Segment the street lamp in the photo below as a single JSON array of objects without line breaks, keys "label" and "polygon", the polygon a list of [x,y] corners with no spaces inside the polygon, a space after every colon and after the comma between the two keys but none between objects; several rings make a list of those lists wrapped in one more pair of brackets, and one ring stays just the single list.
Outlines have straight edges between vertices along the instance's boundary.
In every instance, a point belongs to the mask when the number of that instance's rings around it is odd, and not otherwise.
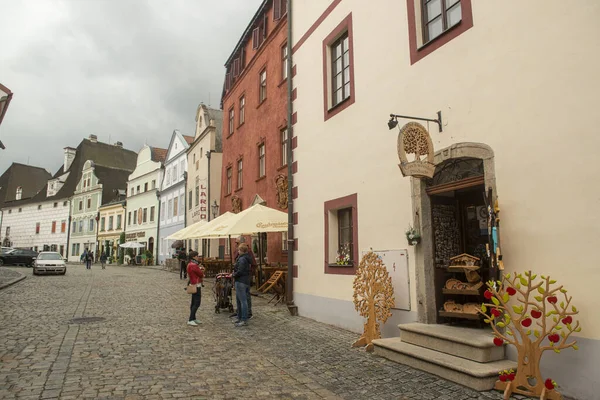
[{"label": "street lamp", "polygon": [[219,210],[219,206],[216,201],[217,200],[214,200],[214,204],[211,205],[211,210],[213,215],[213,219],[215,219],[218,214]]}]

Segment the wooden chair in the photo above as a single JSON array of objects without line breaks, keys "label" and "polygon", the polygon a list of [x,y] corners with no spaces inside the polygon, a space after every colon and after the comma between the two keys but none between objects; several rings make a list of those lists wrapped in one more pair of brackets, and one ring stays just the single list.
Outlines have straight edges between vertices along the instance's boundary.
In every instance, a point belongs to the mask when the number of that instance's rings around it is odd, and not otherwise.
[{"label": "wooden chair", "polygon": [[266,293],[276,285],[278,281],[282,278],[284,272],[280,271],[275,271],[271,276],[261,287],[257,289],[259,292]]}]

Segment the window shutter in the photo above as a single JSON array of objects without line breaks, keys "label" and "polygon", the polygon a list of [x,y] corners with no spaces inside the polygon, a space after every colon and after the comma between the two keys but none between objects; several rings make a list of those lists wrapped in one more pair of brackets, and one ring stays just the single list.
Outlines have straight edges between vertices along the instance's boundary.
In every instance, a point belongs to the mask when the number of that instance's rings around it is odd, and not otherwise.
[{"label": "window shutter", "polygon": [[257,49],[259,47],[259,43],[260,37],[259,29],[258,27],[253,30],[253,49]]},{"label": "window shutter", "polygon": [[239,74],[239,59],[235,59],[233,62],[233,76],[234,78],[238,76]]},{"label": "window shutter", "polygon": [[231,75],[232,74],[228,73],[226,75],[226,83],[225,87],[226,91],[229,91],[231,86]]},{"label": "window shutter", "polygon": [[280,19],[281,17],[281,10],[282,0],[274,0],[274,20],[276,21]]},{"label": "window shutter", "polygon": [[281,7],[280,18],[281,18],[287,14],[287,0],[279,0],[281,3]]},{"label": "window shutter", "polygon": [[263,38],[265,38],[266,39],[268,31],[268,26],[267,24],[268,20],[266,12],[263,17]]},{"label": "window shutter", "polygon": [[[241,70],[245,69],[246,63],[245,61],[246,53],[244,46],[241,50],[240,59],[241,66]],[[244,45],[245,47],[245,44]]]}]

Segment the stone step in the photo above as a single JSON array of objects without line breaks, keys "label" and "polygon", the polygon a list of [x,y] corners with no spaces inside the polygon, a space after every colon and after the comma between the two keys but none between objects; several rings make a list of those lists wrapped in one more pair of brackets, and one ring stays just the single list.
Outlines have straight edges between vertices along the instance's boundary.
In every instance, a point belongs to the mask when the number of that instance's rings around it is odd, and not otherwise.
[{"label": "stone step", "polygon": [[402,342],[407,343],[478,362],[485,363],[504,359],[505,355],[504,346],[499,347],[494,345],[493,340],[494,336],[491,330],[464,328],[444,325],[413,323],[400,324]]},{"label": "stone step", "polygon": [[478,391],[484,391],[491,390],[498,378],[499,372],[506,369],[516,369],[516,363],[508,360],[494,361],[487,363],[481,363],[407,343],[402,342],[400,338],[374,339],[374,353],[390,360],[425,371]]}]

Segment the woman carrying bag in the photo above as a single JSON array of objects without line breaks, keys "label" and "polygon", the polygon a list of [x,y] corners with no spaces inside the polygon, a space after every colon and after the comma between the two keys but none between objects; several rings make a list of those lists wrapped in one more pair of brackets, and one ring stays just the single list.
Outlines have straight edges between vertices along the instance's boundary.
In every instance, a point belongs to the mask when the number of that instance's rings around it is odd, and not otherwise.
[{"label": "woman carrying bag", "polygon": [[189,255],[190,261],[187,267],[187,276],[189,277],[189,281],[187,289],[187,293],[191,294],[190,316],[187,324],[190,326],[198,326],[201,322],[196,319],[196,313],[200,306],[201,302],[201,288],[203,285],[203,279],[204,275],[203,271],[200,267],[200,257],[196,251],[191,251]]}]

